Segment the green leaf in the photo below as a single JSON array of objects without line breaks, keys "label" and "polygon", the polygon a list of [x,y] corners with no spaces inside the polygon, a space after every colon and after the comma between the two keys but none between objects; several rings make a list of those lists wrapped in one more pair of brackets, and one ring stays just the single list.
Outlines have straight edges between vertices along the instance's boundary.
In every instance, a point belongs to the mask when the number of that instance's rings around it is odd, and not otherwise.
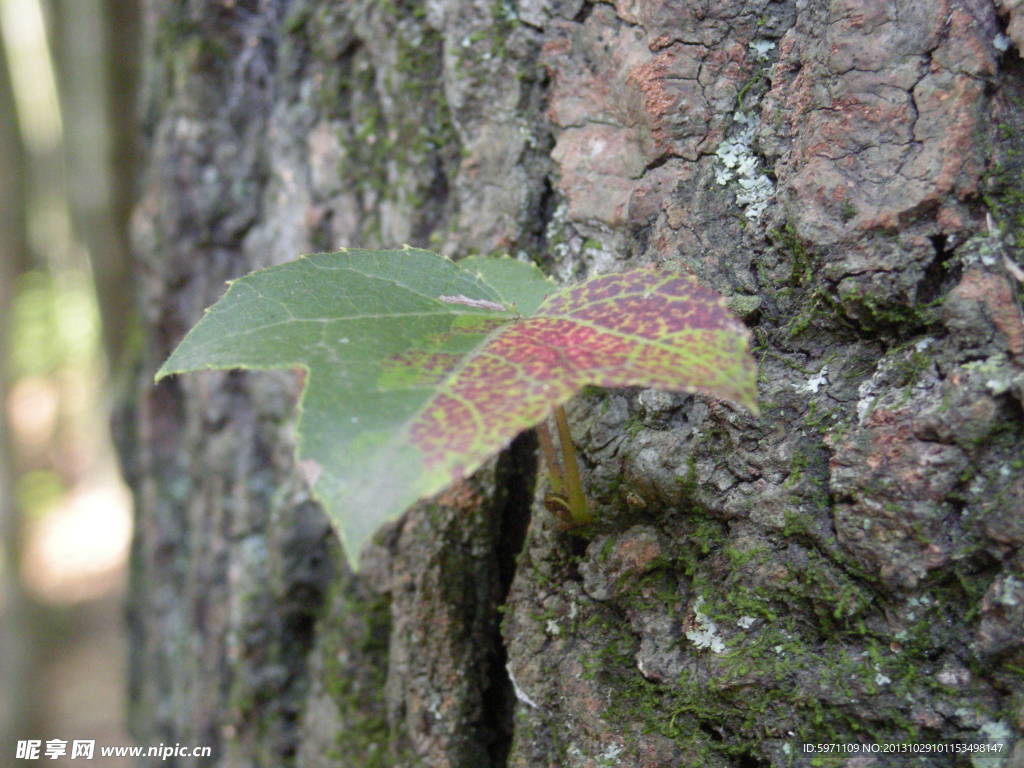
[{"label": "green leaf", "polygon": [[534,425],[586,384],[611,387],[638,386],[699,392],[738,403],[756,412],[756,367],[747,350],[748,331],[726,310],[723,299],[688,276],[644,268],[596,278],[560,289],[532,265],[507,258],[472,257],[457,263],[427,251],[408,248],[390,251],[347,250],[309,256],[235,280],[160,369],[156,377],[203,369],[300,367],[309,371],[300,405],[298,458],[313,480],[313,490],[337,527],[352,562],[380,524],[473,471],[519,432]]}]

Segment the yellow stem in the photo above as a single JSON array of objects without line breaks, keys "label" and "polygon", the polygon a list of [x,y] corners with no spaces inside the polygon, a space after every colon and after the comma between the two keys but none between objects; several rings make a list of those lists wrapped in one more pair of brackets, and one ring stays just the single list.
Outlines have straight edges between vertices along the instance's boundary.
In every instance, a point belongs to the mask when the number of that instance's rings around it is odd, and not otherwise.
[{"label": "yellow stem", "polygon": [[585,524],[592,521],[587,509],[587,502],[582,486],[576,453],[564,408],[560,405],[555,407],[554,412],[562,454],[564,479],[572,518],[578,524]]},{"label": "yellow stem", "polygon": [[551,491],[557,494],[565,494],[565,484],[550,430],[546,421],[538,425],[536,430],[547,465]]}]

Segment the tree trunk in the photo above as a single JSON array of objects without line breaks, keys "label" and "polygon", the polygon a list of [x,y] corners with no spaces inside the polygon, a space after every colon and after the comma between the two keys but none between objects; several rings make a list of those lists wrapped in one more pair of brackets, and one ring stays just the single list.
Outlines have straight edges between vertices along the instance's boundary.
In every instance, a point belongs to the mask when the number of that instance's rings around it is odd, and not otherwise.
[{"label": "tree trunk", "polygon": [[[1023,7],[980,0],[666,2],[554,0],[295,0],[169,1],[145,9],[145,175],[133,231],[146,338],[131,422],[122,432],[122,451],[139,501],[133,575],[133,727],[142,744],[212,745],[217,766],[811,766],[801,743],[889,744],[1003,740],[1002,766],[1024,728],[1024,327],[1020,310],[1024,221]],[[152,373],[230,278],[316,250],[405,243],[453,254],[506,252],[533,259],[561,281],[645,263],[694,273],[725,296],[752,329],[760,368],[760,418],[700,397],[645,391],[586,391],[569,409],[600,531],[588,540],[561,531],[539,503],[536,445],[528,434],[472,480],[410,511],[376,537],[354,575],[292,461],[294,404],[302,382],[293,372],[192,374],[152,385]],[[968,765],[968,756],[944,753],[921,765]]]},{"label": "tree trunk", "polygon": [[74,230],[87,246],[103,322],[104,350],[112,368],[120,361],[132,329],[132,306],[126,236],[131,209],[134,138],[138,130],[134,120],[138,47],[137,0],[47,0],[51,22],[51,40],[60,83],[61,112],[68,129],[64,131],[67,195]]},{"label": "tree trunk", "polygon": [[[6,328],[0,328],[0,689],[5,693],[0,699],[0,742],[12,746],[19,737],[23,738],[34,714],[32,687],[34,659],[31,650],[31,609],[21,582],[21,536],[20,513],[14,499],[14,459],[11,450],[8,417],[6,406],[10,373],[8,362],[10,341]],[[6,180],[0,187],[0,319],[10,318],[16,278],[27,268],[28,256],[25,201],[26,197],[25,171],[27,166],[8,69],[4,40],[0,35],[0,179]]]}]

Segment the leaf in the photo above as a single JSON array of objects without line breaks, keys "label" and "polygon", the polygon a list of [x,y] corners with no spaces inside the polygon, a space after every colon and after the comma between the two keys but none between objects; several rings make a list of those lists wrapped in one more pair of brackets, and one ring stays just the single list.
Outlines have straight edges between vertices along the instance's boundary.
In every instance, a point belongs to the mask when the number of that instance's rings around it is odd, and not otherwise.
[{"label": "leaf", "polygon": [[300,367],[309,371],[300,404],[298,458],[312,478],[314,492],[336,525],[352,562],[380,524],[473,471],[519,432],[534,425],[583,386],[638,386],[699,392],[739,403],[756,412],[756,368],[747,350],[748,331],[726,310],[723,299],[688,276],[644,268],[596,278],[560,289],[532,265],[506,258],[472,257],[457,263],[427,251],[408,248],[390,251],[347,250],[309,256],[235,280],[160,369],[156,377],[203,369]]}]

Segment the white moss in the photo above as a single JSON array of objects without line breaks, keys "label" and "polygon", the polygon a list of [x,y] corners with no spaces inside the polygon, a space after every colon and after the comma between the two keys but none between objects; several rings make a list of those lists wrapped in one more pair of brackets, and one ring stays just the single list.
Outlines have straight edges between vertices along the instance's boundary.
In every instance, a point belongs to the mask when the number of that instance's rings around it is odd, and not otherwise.
[{"label": "white moss", "polygon": [[823,385],[828,384],[828,366],[826,363],[818,372],[812,376],[804,383],[796,387],[797,391],[808,393],[817,393]]},{"label": "white moss", "polygon": [[1003,238],[1003,233],[999,226],[990,214],[986,214],[986,224],[987,232],[978,234],[966,240],[961,248],[957,249],[957,256],[965,266],[980,263],[986,266],[994,266],[1002,260],[1004,255]]},{"label": "white moss", "polygon": [[715,171],[716,182],[722,186],[733,184],[736,189],[736,203],[745,209],[745,217],[751,220],[759,220],[775,192],[774,185],[771,180],[761,169],[761,162],[753,150],[756,131],[759,121],[757,117],[738,111],[734,116],[734,122],[740,127],[731,137],[723,140],[716,151],[718,162]]},{"label": "white moss", "polygon": [[539,709],[539,707],[526,693],[518,684],[512,671],[511,663],[506,665],[506,672],[513,686],[516,698],[520,701],[535,709]]},{"label": "white moss", "polygon": [[750,42],[748,46],[755,61],[766,61],[770,52],[776,47],[775,43],[769,40],[763,39],[758,39]]},{"label": "white moss", "polygon": [[1005,355],[1001,353],[984,360],[970,362],[964,365],[963,369],[978,373],[986,377],[984,386],[994,395],[1002,395],[1011,389],[1015,384],[1019,376],[1010,366]]},{"label": "white moss", "polygon": [[693,609],[694,613],[695,628],[685,632],[686,637],[699,649],[708,649],[715,653],[722,653],[725,649],[724,641],[718,633],[717,624],[701,611],[704,600],[701,596],[695,601]]},{"label": "white moss", "polygon": [[1024,583],[1020,582],[1013,574],[1006,578],[996,597],[996,602],[1008,607],[1016,607],[1020,602],[1018,591],[1024,588]]},{"label": "white moss", "polygon": [[988,742],[993,748],[997,743],[1002,745],[1000,752],[979,752],[971,756],[971,763],[974,768],[1003,768],[1010,764],[1009,758],[1014,736],[1013,731],[1007,724],[1001,721],[990,721],[982,724],[979,729],[979,738]]},{"label": "white moss", "polygon": [[1001,721],[990,721],[983,724],[979,729],[985,738],[995,741],[1007,741],[1011,739],[1013,735],[1012,731],[1006,724]]},{"label": "white moss", "polygon": [[625,748],[622,744],[612,743],[598,755],[598,765],[604,768],[612,768],[621,765],[620,755],[624,752]]}]

